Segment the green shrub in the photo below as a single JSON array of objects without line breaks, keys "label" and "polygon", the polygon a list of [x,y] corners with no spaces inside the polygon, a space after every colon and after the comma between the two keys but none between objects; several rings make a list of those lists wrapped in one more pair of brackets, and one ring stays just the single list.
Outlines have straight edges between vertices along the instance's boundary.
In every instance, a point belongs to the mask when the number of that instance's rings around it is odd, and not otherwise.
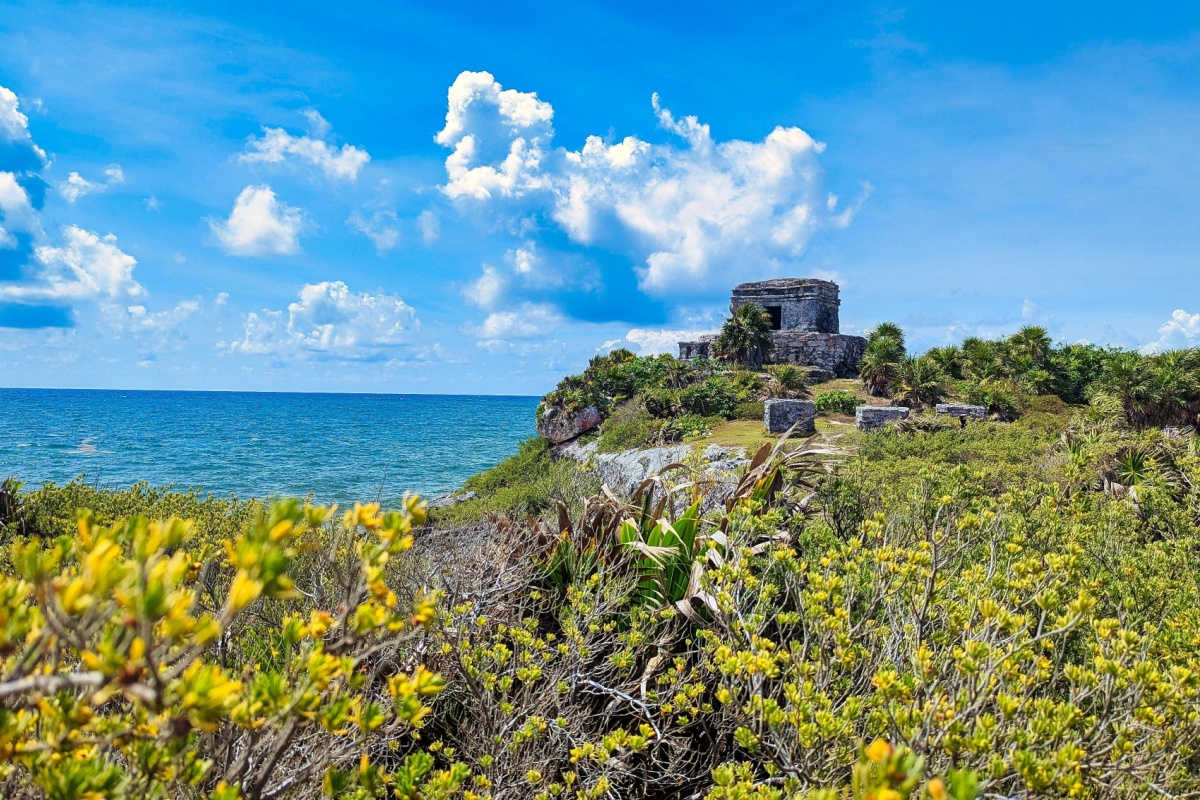
[{"label": "green shrub", "polygon": [[834,390],[820,393],[814,399],[814,404],[818,412],[833,414],[853,415],[858,405],[862,404],[860,398],[853,393],[843,390]]},{"label": "green shrub", "polygon": [[717,417],[708,417],[692,414],[684,414],[664,422],[659,431],[660,438],[665,442],[677,442],[687,438],[701,437],[710,434],[714,425],[721,419]]},{"label": "green shrub", "polygon": [[736,413],[737,405],[740,399],[738,390],[728,378],[721,376],[716,376],[699,383],[689,386],[680,392],[679,399],[681,409],[688,413],[703,416],[718,416],[731,419]]},{"label": "green shrub", "polygon": [[598,448],[602,452],[610,452],[642,447],[652,444],[656,434],[654,420],[643,405],[636,401],[627,401],[614,409],[613,413],[601,424]]},{"label": "green shrub", "polygon": [[737,404],[734,418],[746,420],[762,420],[764,413],[764,403],[761,401],[745,401]]}]

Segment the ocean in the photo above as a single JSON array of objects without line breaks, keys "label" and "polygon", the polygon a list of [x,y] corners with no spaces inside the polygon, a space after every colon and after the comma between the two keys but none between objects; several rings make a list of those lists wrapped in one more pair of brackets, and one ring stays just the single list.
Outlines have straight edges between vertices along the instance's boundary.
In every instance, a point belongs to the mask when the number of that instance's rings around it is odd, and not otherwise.
[{"label": "ocean", "polygon": [[259,498],[313,495],[316,502],[397,501],[409,490],[429,497],[458,488],[467,477],[490,467],[516,452],[519,442],[533,435],[536,397],[356,394],[0,389],[0,479],[14,475],[32,489],[48,482],[61,483],[80,476],[90,485],[121,489],[139,481],[216,494]]}]

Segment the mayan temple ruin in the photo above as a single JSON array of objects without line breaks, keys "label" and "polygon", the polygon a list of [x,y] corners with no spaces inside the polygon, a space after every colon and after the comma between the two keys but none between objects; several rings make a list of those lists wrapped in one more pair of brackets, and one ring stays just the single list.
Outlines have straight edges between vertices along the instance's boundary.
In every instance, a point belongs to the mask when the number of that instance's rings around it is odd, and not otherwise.
[{"label": "mayan temple ruin", "polygon": [[[773,345],[766,359],[768,363],[790,363],[809,367],[830,377],[855,377],[858,373],[859,361],[866,345],[864,337],[839,333],[839,288],[835,282],[810,278],[781,278],[740,284],[732,290],[730,309],[731,313],[744,304],[758,303],[770,317],[773,331]],[[710,334],[693,341],[679,342],[679,357],[684,360],[711,357],[711,348],[717,334]]]}]

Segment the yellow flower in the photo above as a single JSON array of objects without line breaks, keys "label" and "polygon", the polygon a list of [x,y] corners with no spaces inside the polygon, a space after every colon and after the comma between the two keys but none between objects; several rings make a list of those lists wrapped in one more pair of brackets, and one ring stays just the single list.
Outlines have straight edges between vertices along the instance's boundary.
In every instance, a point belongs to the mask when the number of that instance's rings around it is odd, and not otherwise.
[{"label": "yellow flower", "polygon": [[865,750],[865,754],[868,759],[873,762],[879,762],[889,757],[893,751],[892,745],[881,739],[875,739]]},{"label": "yellow flower", "polygon": [[229,595],[229,602],[232,610],[237,611],[245,607],[258,598],[263,588],[262,582],[251,578],[245,570],[239,570],[234,578]]},{"label": "yellow flower", "polygon": [[944,800],[946,797],[946,791],[943,781],[939,778],[933,778],[928,785],[927,790],[931,800]]}]

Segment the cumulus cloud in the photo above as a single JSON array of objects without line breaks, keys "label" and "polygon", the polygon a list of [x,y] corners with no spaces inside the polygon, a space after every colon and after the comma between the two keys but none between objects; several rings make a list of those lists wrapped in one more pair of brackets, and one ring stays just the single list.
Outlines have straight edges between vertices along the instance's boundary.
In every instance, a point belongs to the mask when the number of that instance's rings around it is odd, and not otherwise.
[{"label": "cumulus cloud", "polygon": [[365,150],[345,143],[339,148],[326,140],[331,130],[329,123],[314,108],[303,112],[309,124],[309,135],[292,135],[282,128],[264,126],[260,137],[251,136],[247,141],[246,150],[237,158],[243,163],[257,163],[280,164],[290,160],[316,167],[329,178],[336,180],[354,181],[371,158]]},{"label": "cumulus cloud", "polygon": [[10,284],[0,283],[0,301],[35,302],[70,302],[83,300],[116,299],[141,296],[146,292],[133,276],[137,260],[121,250],[114,235],[100,236],[72,224],[64,229],[62,245],[57,246],[43,245],[36,247],[35,254],[38,270],[33,280]]},{"label": "cumulus cloud", "polygon": [[227,348],[234,352],[275,356],[279,358],[306,357],[353,361],[391,360],[405,351],[419,325],[415,311],[399,297],[383,293],[374,294],[353,292],[342,281],[327,281],[303,286],[297,300],[282,310],[266,309],[248,314],[245,319],[241,338],[228,344]]},{"label": "cumulus cloud", "polygon": [[13,173],[0,171],[0,248],[16,248],[17,242],[15,234],[19,233],[34,234],[41,231],[40,218],[34,207],[29,194]]},{"label": "cumulus cloud", "polygon": [[615,142],[593,134],[576,150],[553,146],[553,107],[533,93],[503,88],[489,72],[462,72],[450,87],[445,125],[434,139],[451,150],[445,161],[447,179],[441,190],[450,198],[522,218],[526,226],[548,219],[575,245],[623,255],[633,268],[638,286],[649,295],[702,294],[725,289],[733,282],[793,270],[817,231],[848,225],[862,200],[840,210],[837,198],[823,188],[818,157],[825,147],[799,127],[778,126],[757,141],[715,140],[708,126],[693,116],[676,117],[654,94],[650,105],[659,125],[679,140],[657,145],[629,135]]},{"label": "cumulus cloud", "polygon": [[28,117],[20,110],[18,96],[6,87],[0,85],[0,166],[4,166],[7,161],[7,169],[27,170],[40,168],[46,161],[46,154],[33,140],[28,127]]},{"label": "cumulus cloud", "polygon": [[617,346],[629,347],[642,355],[654,355],[666,353],[677,354],[679,341],[692,341],[703,335],[713,333],[707,330],[631,328],[622,339],[606,342],[604,349],[612,349]]},{"label": "cumulus cloud", "polygon": [[562,314],[552,305],[526,302],[514,308],[493,311],[487,315],[481,324],[467,330],[477,337],[477,344],[481,347],[495,352],[501,349],[513,339],[522,339],[543,338],[549,333],[562,325],[564,321]]},{"label": "cumulus cloud", "polygon": [[347,224],[367,237],[373,244],[381,256],[392,249],[398,244],[400,236],[400,225],[398,216],[394,211],[386,209],[373,211],[369,216],[359,211],[354,211],[347,220]]},{"label": "cumulus cloud", "polygon": [[1157,339],[1143,345],[1140,349],[1142,353],[1150,354],[1185,348],[1194,347],[1200,344],[1200,313],[1190,313],[1182,309],[1175,309],[1171,314],[1170,318],[1159,327]]},{"label": "cumulus cloud", "polygon": [[251,185],[244,188],[237,197],[229,217],[223,221],[210,221],[210,228],[227,253],[243,256],[288,255],[299,252],[299,236],[304,226],[304,217],[301,210],[279,201],[271,187],[264,185]]}]

